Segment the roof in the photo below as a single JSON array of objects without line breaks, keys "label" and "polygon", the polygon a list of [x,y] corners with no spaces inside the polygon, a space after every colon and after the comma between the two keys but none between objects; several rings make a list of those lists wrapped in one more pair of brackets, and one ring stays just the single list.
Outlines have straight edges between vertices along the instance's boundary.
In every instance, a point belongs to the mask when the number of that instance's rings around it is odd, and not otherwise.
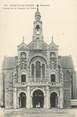
[{"label": "roof", "polygon": [[35,12],[35,16],[41,16],[39,10],[39,5],[37,5],[37,11]]},{"label": "roof", "polygon": [[70,56],[59,56],[59,64],[65,69],[74,69],[73,60],[72,62],[72,57]]},{"label": "roof", "polygon": [[17,63],[17,57],[5,57],[4,60],[3,65],[3,69],[11,69],[16,67]]},{"label": "roof", "polygon": [[32,50],[32,49],[36,50],[34,49],[38,50],[36,49],[41,50],[46,50],[48,45],[46,45],[48,44],[43,41],[45,40],[38,39],[34,39],[36,40],[32,40],[31,43],[29,43],[27,47],[29,47],[27,48]]}]

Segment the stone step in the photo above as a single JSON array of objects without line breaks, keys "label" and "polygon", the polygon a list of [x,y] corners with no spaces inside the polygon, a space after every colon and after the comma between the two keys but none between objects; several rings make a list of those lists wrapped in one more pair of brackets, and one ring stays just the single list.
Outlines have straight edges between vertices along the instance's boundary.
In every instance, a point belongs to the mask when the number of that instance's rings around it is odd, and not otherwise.
[{"label": "stone step", "polygon": [[15,110],[5,110],[5,115],[4,113],[5,116],[3,117],[75,117],[71,115],[73,114],[69,114],[68,111],[64,110],[56,109],[19,109]]},{"label": "stone step", "polygon": [[19,112],[32,113],[41,113],[39,112],[46,113],[52,113],[50,112],[55,113],[66,113],[67,111],[63,109],[14,109],[16,110],[12,109],[8,109],[10,110],[5,110],[5,113],[14,112]]}]

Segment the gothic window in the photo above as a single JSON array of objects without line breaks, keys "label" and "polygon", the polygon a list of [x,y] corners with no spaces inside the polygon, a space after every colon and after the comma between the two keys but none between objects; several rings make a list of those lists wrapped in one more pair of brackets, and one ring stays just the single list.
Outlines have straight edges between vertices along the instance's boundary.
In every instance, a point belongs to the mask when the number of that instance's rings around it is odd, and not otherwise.
[{"label": "gothic window", "polygon": [[31,71],[32,73],[31,72],[33,78],[34,76],[34,64],[32,64],[31,67]]},{"label": "gothic window", "polygon": [[21,76],[21,80],[22,84],[24,82],[26,82],[26,75],[24,74],[22,75]]},{"label": "gothic window", "polygon": [[55,74],[52,74],[51,77],[51,82],[55,82],[56,78],[55,80]]},{"label": "gothic window", "polygon": [[40,63],[38,60],[36,63],[36,78],[39,78],[41,75]]},{"label": "gothic window", "polygon": [[44,79],[45,76],[45,64],[42,64],[42,75]]}]

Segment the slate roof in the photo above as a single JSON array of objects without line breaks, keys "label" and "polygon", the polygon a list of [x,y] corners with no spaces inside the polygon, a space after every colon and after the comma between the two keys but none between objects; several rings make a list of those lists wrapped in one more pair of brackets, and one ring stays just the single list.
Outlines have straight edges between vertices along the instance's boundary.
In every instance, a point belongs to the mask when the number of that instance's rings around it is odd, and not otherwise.
[{"label": "slate roof", "polygon": [[46,50],[48,46],[48,44],[43,41],[45,40],[38,39],[34,39],[36,40],[32,40],[30,44],[28,44],[27,48],[33,50],[31,49],[35,49],[38,50],[36,49]]},{"label": "slate roof", "polygon": [[59,64],[61,64],[61,66],[65,69],[74,69],[73,60],[72,62],[72,57],[70,56],[59,56]]},{"label": "slate roof", "polygon": [[3,69],[11,69],[16,67],[17,63],[17,57],[4,57],[3,65]]}]

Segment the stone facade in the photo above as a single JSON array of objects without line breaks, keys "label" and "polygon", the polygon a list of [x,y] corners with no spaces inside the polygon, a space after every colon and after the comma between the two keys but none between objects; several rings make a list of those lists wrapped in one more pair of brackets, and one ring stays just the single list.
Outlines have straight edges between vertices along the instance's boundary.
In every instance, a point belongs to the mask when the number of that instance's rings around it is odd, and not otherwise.
[{"label": "stone facade", "polygon": [[17,47],[18,52],[18,56],[14,57],[6,57],[4,58],[3,67],[3,103],[6,109],[7,108],[15,108],[13,109],[20,108],[48,108],[46,109],[53,108],[59,108],[70,107],[70,101],[73,95],[73,79],[74,69],[72,60],[70,56],[59,56],[58,53],[58,47],[54,42],[52,36],[52,40],[50,44],[45,43],[43,37],[42,25],[41,16],[38,8],[37,6],[37,10],[35,14],[35,20],[33,24],[34,25],[33,30],[33,35],[31,43],[30,42],[27,46],[24,41]]}]

